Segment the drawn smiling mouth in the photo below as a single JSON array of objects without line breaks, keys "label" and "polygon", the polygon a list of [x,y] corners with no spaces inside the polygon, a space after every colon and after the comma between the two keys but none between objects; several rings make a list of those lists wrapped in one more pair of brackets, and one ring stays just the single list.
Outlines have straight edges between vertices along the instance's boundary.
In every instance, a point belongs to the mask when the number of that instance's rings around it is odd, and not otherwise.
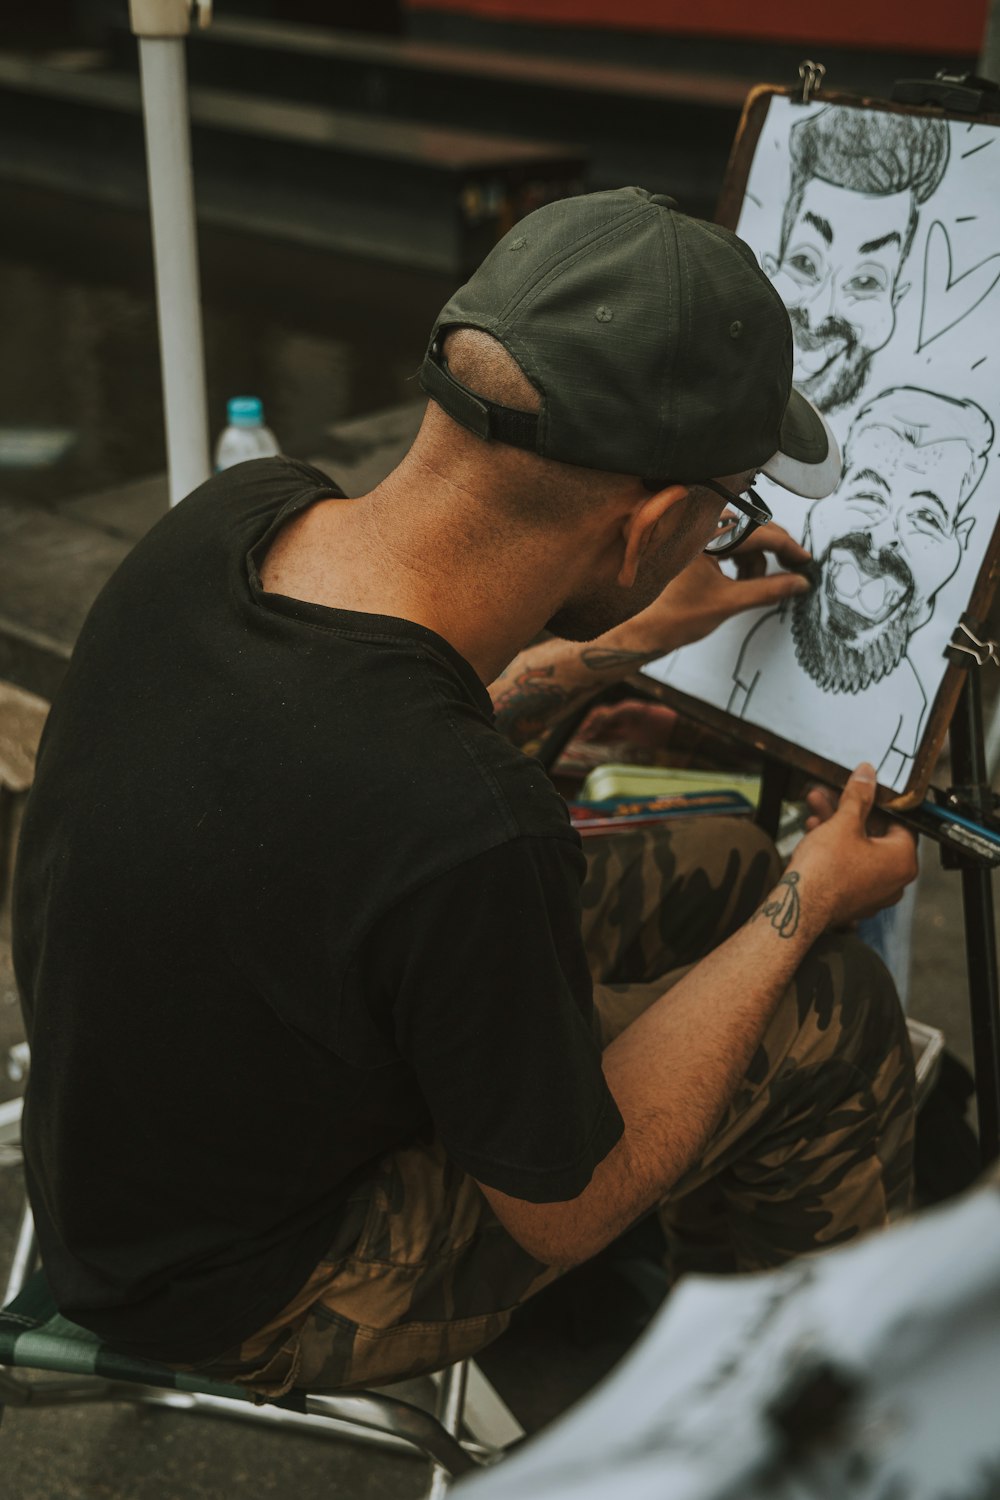
[{"label": "drawn smiling mouth", "polygon": [[801,381],[818,381],[837,360],[850,359],[857,344],[856,331],[846,320],[834,315],[826,316],[814,326],[810,324],[808,316],[804,308],[788,308],[795,349],[796,376]]},{"label": "drawn smiling mouth", "polygon": [[816,343],[804,344],[796,336],[796,361],[800,379],[811,379],[824,373],[829,366],[845,352],[849,342],[843,338]]},{"label": "drawn smiling mouth", "polygon": [[825,586],[828,599],[872,625],[882,624],[908,597],[909,589],[902,580],[889,573],[875,571],[853,550],[836,548],[831,551],[826,570]]}]

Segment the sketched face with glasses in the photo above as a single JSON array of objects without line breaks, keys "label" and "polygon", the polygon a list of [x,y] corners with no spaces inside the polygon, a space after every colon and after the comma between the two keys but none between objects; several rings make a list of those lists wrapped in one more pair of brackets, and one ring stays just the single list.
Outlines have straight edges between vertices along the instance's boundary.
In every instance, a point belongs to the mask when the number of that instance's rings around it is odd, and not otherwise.
[{"label": "sketched face with glasses", "polygon": [[895,328],[897,302],[907,289],[899,279],[914,207],[911,192],[863,195],[816,180],[809,182],[780,260],[765,254],[763,265],[788,310],[793,329],[796,385],[825,413],[853,402],[863,387],[873,355],[887,344]]},{"label": "sketched face with glasses", "polygon": [[865,383],[874,354],[888,343],[895,329],[897,304],[908,289],[902,274],[917,229],[919,209],[940,186],[950,155],[949,127],[945,122],[829,105],[791,127],[788,138],[790,176],[777,255],[766,254],[761,262],[788,310],[795,342],[794,384],[825,414],[854,404]]},{"label": "sketched face with glasses", "polygon": [[958,570],[974,521],[960,514],[982,476],[994,432],[988,417],[973,401],[958,401],[914,388],[901,388],[879,395],[857,416],[846,441],[844,478],[834,494],[812,505],[805,539],[822,571],[822,582],[794,605],[793,630],[800,662],[818,679],[836,686],[862,687],[893,669],[906,650],[910,635],[931,618],[936,595]]}]

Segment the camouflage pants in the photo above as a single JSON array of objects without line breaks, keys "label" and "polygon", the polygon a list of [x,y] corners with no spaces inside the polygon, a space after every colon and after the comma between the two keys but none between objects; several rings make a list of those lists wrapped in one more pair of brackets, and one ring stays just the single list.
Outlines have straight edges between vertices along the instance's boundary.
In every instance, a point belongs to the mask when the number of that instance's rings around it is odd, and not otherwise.
[{"label": "camouflage pants", "polygon": [[[809,952],[781,1003],[704,1157],[679,1183],[663,1209],[673,1240],[728,1257],[741,1269],[774,1266],[799,1253],[848,1240],[906,1208],[910,1192],[913,1074],[905,1023],[888,975],[875,955],[852,936],[826,937]],[[332,1390],[383,1383],[436,1368],[481,1349],[506,1328],[513,1310],[559,1274],[528,1256],[502,1228],[476,1186],[432,1139],[388,1155],[348,1205],[337,1240],[298,1295],[268,1325],[237,1348],[197,1369],[212,1378],[240,1380],[264,1397],[291,1389]],[[778,859],[768,841],[747,821],[705,819],[586,840],[589,872],[583,895],[583,926],[604,1045],[754,912],[778,875]]]},{"label": "camouflage pants", "polygon": [[[889,975],[878,957],[852,933],[826,935],[805,955],[704,1155],[675,1186],[661,1211],[680,1269],[690,1262],[749,1271],[777,1266],[797,1254],[841,1243],[906,1211],[911,1198],[914,1076],[905,1020]],[[689,820],[664,833],[635,832],[594,841],[584,893],[583,930],[596,989],[604,1045],[687,973],[690,967],[746,921],[778,877],[780,866],[772,844],[748,822]]]}]

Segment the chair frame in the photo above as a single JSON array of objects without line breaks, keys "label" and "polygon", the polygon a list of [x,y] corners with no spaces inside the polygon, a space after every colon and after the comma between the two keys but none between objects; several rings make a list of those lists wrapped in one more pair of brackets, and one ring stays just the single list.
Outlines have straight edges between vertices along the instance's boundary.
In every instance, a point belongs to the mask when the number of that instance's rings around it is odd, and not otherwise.
[{"label": "chair frame", "polygon": [[[508,1448],[522,1439],[525,1432],[474,1361],[466,1358],[431,1377],[437,1388],[435,1413],[387,1391],[362,1390],[335,1394],[307,1393],[304,1413],[271,1405],[257,1406],[248,1400],[92,1376],[29,1380],[8,1366],[0,1366],[0,1423],[5,1407],[32,1408],[113,1402],[162,1406],[173,1410],[234,1418],[264,1426],[365,1443],[430,1460],[431,1470],[427,1500],[441,1500],[453,1479],[498,1460]],[[25,1204],[2,1305],[5,1309],[26,1284],[38,1264],[38,1249],[30,1207]],[[7,1134],[17,1121],[5,1121]]]},{"label": "chair frame", "polygon": [[[163,1406],[175,1410],[227,1417],[275,1428],[367,1443],[402,1454],[430,1459],[432,1471],[426,1500],[441,1500],[453,1478],[500,1459],[506,1450],[523,1439],[525,1432],[473,1359],[464,1359],[430,1377],[436,1387],[434,1412],[392,1393],[392,1388],[333,1394],[308,1393],[304,1398],[305,1412],[217,1395],[92,1376],[68,1376],[32,1381],[0,1363],[0,1424],[6,1407],[22,1409],[113,1402]],[[6,1308],[26,1284],[39,1262],[33,1219],[26,1200],[1,1309]],[[28,789],[20,780],[11,783],[0,766],[0,907],[9,886],[15,799]],[[21,1162],[20,1129],[23,1100],[17,1098],[0,1106],[0,1167]],[[31,1062],[26,1045],[10,1049],[7,1072],[14,1082],[25,1079]]]}]

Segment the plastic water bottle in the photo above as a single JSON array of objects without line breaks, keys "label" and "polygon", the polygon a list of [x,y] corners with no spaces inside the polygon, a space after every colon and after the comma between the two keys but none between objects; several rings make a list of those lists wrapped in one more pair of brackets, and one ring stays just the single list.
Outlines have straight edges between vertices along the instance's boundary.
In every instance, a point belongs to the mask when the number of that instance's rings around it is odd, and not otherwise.
[{"label": "plastic water bottle", "polygon": [[280,454],[280,448],[272,431],[264,424],[262,401],[254,396],[231,397],[227,404],[227,426],[220,436],[215,451],[215,470],[218,472],[246,460]]}]

